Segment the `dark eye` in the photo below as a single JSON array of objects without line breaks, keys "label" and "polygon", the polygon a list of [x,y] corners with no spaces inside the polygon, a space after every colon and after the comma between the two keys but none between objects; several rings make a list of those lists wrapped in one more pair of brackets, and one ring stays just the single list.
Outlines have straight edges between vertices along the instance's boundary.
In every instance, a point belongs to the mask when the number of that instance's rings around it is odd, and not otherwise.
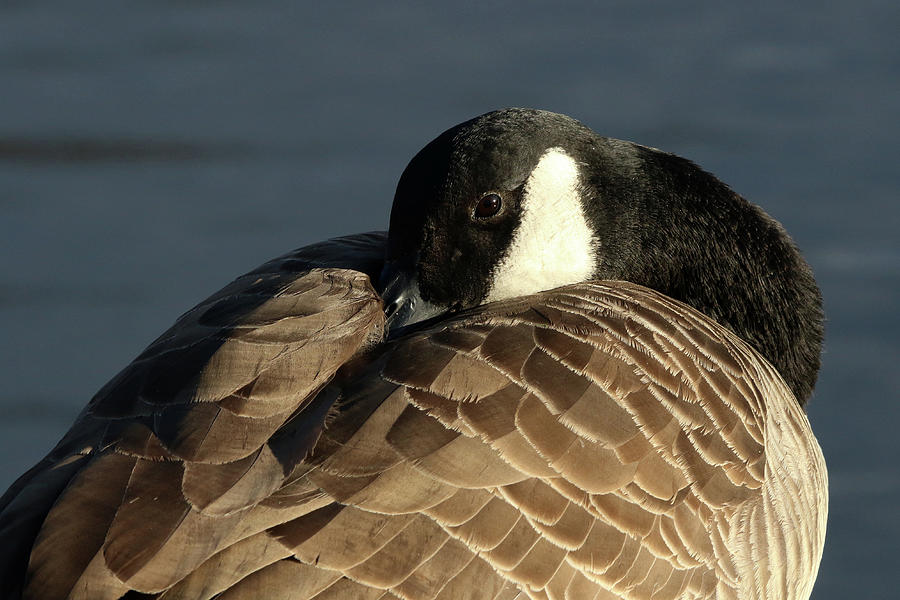
[{"label": "dark eye", "polygon": [[502,206],[502,199],[497,193],[491,193],[482,197],[477,204],[474,211],[474,217],[478,219],[487,219],[497,214],[500,210]]}]

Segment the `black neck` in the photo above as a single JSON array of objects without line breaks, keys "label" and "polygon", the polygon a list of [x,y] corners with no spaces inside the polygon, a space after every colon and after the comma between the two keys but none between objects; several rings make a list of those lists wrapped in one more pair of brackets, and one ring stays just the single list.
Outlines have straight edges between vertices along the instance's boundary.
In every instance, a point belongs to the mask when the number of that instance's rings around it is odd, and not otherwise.
[{"label": "black neck", "polygon": [[802,406],[808,400],[817,379],[823,335],[822,299],[809,267],[781,226],[756,206],[743,199],[717,179],[685,159],[634,145],[635,159],[631,165],[644,173],[607,173],[592,182],[602,201],[591,203],[601,208],[594,214],[603,244],[598,277],[624,279],[650,287],[688,304],[724,325],[760,351],[779,371]]}]

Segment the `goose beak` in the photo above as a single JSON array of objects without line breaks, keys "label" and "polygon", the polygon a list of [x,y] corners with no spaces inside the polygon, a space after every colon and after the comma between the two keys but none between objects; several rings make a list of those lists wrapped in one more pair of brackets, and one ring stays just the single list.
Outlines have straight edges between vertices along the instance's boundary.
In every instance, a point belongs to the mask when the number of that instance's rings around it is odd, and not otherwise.
[{"label": "goose beak", "polygon": [[447,312],[447,308],[430,303],[422,298],[414,269],[410,266],[393,261],[386,262],[379,279],[379,287],[384,306],[386,321],[385,328],[387,337],[393,338],[406,333],[412,325],[434,318]]}]

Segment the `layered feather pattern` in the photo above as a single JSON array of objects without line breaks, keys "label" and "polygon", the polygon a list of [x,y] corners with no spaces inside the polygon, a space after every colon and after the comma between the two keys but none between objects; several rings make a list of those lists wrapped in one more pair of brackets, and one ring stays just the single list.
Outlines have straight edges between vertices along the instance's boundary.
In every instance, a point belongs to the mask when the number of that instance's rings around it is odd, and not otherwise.
[{"label": "layered feather pattern", "polygon": [[[6,560],[27,563],[27,577],[3,583],[10,597],[116,599],[133,592],[166,599],[324,599],[328,598],[475,599],[547,599],[806,598],[817,569],[823,543],[827,488],[822,457],[805,415],[775,370],[748,345],[701,313],[649,289],[623,282],[588,282],[482,307],[397,340],[384,340],[382,305],[368,278],[376,271],[384,236],[371,234],[298,251],[243,277],[188,313],[100,391],[59,446],[0,500],[0,533],[15,541]],[[339,270],[325,258],[337,247],[350,256]]]}]

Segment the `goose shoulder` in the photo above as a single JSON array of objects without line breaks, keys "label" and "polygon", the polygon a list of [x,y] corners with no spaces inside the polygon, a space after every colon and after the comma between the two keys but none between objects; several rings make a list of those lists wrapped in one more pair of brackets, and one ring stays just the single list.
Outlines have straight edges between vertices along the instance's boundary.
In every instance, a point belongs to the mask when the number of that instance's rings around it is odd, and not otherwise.
[{"label": "goose shoulder", "polygon": [[[0,501],[0,529],[5,541],[0,552],[4,598],[29,578],[24,597],[115,597],[130,590],[162,591],[210,556],[241,514],[279,488],[291,464],[300,462],[313,446],[330,407],[321,389],[350,357],[383,335],[383,307],[365,272],[380,267],[385,234],[373,233],[334,239],[284,255],[243,276],[189,311],[96,394],[67,434],[43,461],[17,481]],[[277,433],[289,418],[302,425],[302,437],[276,443]]]}]

